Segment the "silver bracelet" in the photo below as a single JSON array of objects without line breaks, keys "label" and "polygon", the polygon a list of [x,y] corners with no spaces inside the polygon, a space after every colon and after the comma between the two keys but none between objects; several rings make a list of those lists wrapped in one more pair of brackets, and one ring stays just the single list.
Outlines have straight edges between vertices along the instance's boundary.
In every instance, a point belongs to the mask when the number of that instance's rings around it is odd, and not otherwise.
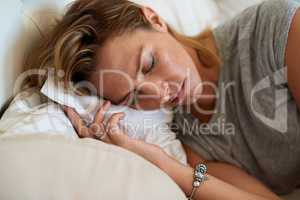
[{"label": "silver bracelet", "polygon": [[193,185],[192,191],[188,198],[188,200],[193,200],[193,197],[195,192],[198,187],[200,187],[201,183],[202,183],[207,180],[208,180],[208,177],[206,175],[207,169],[206,165],[201,163],[201,164],[196,165],[194,172],[194,178],[193,183],[192,187]]}]

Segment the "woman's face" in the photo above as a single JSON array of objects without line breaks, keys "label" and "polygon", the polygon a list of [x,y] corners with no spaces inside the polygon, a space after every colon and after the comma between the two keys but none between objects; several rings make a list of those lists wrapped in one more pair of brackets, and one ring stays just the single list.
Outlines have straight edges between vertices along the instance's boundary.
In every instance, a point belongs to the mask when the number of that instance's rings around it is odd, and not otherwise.
[{"label": "woman's face", "polygon": [[98,63],[97,68],[97,72],[91,76],[92,83],[96,86],[98,94],[116,104],[128,105],[136,109],[152,110],[164,107],[172,107],[180,105],[188,105],[194,103],[198,95],[202,93],[201,79],[195,63],[190,55],[191,49],[184,46],[179,42],[169,33],[165,23],[159,18],[153,18],[155,14],[151,9],[143,11],[148,20],[153,20],[153,26],[155,31],[143,30],[138,29],[131,33],[122,35],[114,38],[106,42],[102,48],[98,51],[97,58]]}]

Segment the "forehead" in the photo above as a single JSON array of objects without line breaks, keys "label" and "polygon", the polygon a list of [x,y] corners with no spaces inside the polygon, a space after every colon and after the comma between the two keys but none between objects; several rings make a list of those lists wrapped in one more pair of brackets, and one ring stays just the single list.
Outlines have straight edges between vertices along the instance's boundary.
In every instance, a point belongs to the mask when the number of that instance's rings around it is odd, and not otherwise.
[{"label": "forehead", "polygon": [[134,80],[139,62],[140,51],[142,46],[142,43],[138,34],[131,33],[133,34],[124,34],[120,36],[114,38],[106,42],[103,46],[97,53],[97,71],[98,71],[96,79],[93,80],[97,80],[97,88],[100,93],[100,95],[113,101],[117,101],[131,90],[133,89],[133,80]]},{"label": "forehead", "polygon": [[138,49],[141,44],[135,37],[131,37],[126,34],[126,35],[119,36],[107,41],[103,46],[97,53],[97,68],[100,70],[110,69],[120,70],[125,72],[129,72],[130,71],[130,67],[134,67],[136,66],[132,66],[134,60],[138,53]]}]

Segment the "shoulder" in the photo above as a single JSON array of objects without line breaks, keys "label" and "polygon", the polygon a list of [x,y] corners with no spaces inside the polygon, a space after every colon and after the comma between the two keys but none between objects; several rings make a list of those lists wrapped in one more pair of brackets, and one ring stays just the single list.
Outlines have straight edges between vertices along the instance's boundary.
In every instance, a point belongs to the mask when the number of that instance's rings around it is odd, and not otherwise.
[{"label": "shoulder", "polygon": [[261,9],[269,10],[270,11],[274,11],[271,13],[275,13],[274,12],[283,10],[287,8],[292,4],[295,3],[295,0],[266,0],[264,1],[257,6]]},{"label": "shoulder", "polygon": [[300,0],[268,0],[259,5],[260,25],[259,30],[261,38],[266,39],[263,41],[269,41],[271,46],[273,47],[271,52],[275,59],[275,64],[273,67],[273,71],[279,70],[285,66],[284,57],[285,59],[285,51],[287,43],[288,37],[292,22],[297,10],[300,6]]},{"label": "shoulder", "polygon": [[257,23],[261,23],[258,21],[265,20],[269,22],[271,20],[278,23],[291,17],[296,9],[299,7],[300,1],[296,0],[265,0],[258,4],[253,6],[246,9],[237,16],[238,19],[242,19],[246,20],[248,19],[255,18]]},{"label": "shoulder", "polygon": [[299,6],[300,2],[297,0],[266,0],[257,6],[257,14],[258,12],[260,18],[267,18],[273,20],[275,19],[280,21],[277,22],[281,22],[282,20],[286,20],[292,16],[294,12]]},{"label": "shoulder", "polygon": [[233,18],[229,20],[225,23],[227,25],[237,23],[242,24],[240,23],[250,22],[255,22],[250,20],[256,19],[255,20],[256,23],[261,20],[265,19],[269,20],[280,19],[284,19],[287,17],[291,16],[297,7],[299,7],[300,1],[298,0],[265,0],[260,3],[245,9],[241,12],[239,13]]},{"label": "shoulder", "polygon": [[269,59],[274,58],[275,60],[271,63],[273,66],[272,71],[282,67],[284,65],[283,60],[283,51],[287,41],[288,32],[293,17],[300,4],[300,1],[292,0],[266,0],[259,4],[249,7],[237,15],[232,19],[214,29],[214,35],[220,49],[224,49],[229,48],[231,51],[227,51],[223,54],[231,54],[233,50],[240,51],[246,49],[236,49],[240,46],[245,47],[245,42],[253,48],[263,52],[255,52],[258,54],[263,53],[266,60],[269,55]]}]

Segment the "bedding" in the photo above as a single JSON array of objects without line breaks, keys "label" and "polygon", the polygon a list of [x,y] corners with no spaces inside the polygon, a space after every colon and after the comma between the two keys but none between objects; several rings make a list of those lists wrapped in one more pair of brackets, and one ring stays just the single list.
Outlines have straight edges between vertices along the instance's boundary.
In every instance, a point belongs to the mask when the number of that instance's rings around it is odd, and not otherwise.
[{"label": "bedding", "polygon": [[222,19],[222,15],[219,11],[218,4],[213,0],[187,0],[183,1],[179,0],[167,0],[163,1],[159,0],[132,0],[132,1],[142,5],[150,6],[152,8],[166,21],[174,28],[178,31],[187,35],[195,35],[207,28],[209,26],[214,27],[220,23]]},{"label": "bedding", "polygon": [[0,138],[0,200],[72,200],[76,199],[87,200],[153,200],[186,200],[185,195],[172,179],[166,174],[151,163],[133,153],[112,145],[101,143],[91,139],[71,140],[65,136],[61,135],[39,135],[27,133],[26,135],[10,135]]},{"label": "bedding", "polygon": [[[89,116],[93,120],[95,112],[100,102],[97,97],[75,97],[70,94],[66,95],[65,91],[55,88],[53,84],[48,80],[42,89],[42,92],[35,88],[29,89],[20,93],[15,97],[3,116],[0,121],[0,134],[6,135],[9,134],[14,135],[30,133],[43,134],[53,134],[64,135],[71,139],[79,139],[71,123],[62,110],[61,106],[55,102],[73,107],[80,113],[83,118]],[[179,140],[176,139],[176,135],[170,129],[167,124],[172,119],[170,115],[160,110],[148,112],[137,111],[123,107],[113,105],[105,117],[106,119],[114,113],[122,111],[127,115],[123,120],[123,124],[128,131],[129,136],[136,139],[142,140],[148,143],[155,144],[159,146],[167,153],[179,161],[183,164],[187,165],[187,160],[185,152]],[[88,105],[88,109],[81,110],[78,108],[87,108]]]},{"label": "bedding", "polygon": [[[126,106],[121,106],[111,105],[111,107],[105,115],[104,121],[106,122],[109,117],[115,113],[122,112],[126,113],[124,118],[119,125],[126,129],[127,134],[132,138],[144,141],[151,144],[155,144],[164,149],[164,151],[185,165],[187,165],[187,161],[185,152],[181,143],[176,137],[175,133],[171,131],[168,125],[172,119],[172,114],[170,110],[163,109],[159,110],[147,111],[134,110]],[[96,113],[99,108],[99,105],[103,105],[104,100],[95,96],[77,96],[71,89],[67,90],[64,87],[62,82],[55,84],[53,75],[49,75],[40,92],[51,100],[61,105],[65,105],[75,109],[83,119],[89,123],[93,122]]]}]

